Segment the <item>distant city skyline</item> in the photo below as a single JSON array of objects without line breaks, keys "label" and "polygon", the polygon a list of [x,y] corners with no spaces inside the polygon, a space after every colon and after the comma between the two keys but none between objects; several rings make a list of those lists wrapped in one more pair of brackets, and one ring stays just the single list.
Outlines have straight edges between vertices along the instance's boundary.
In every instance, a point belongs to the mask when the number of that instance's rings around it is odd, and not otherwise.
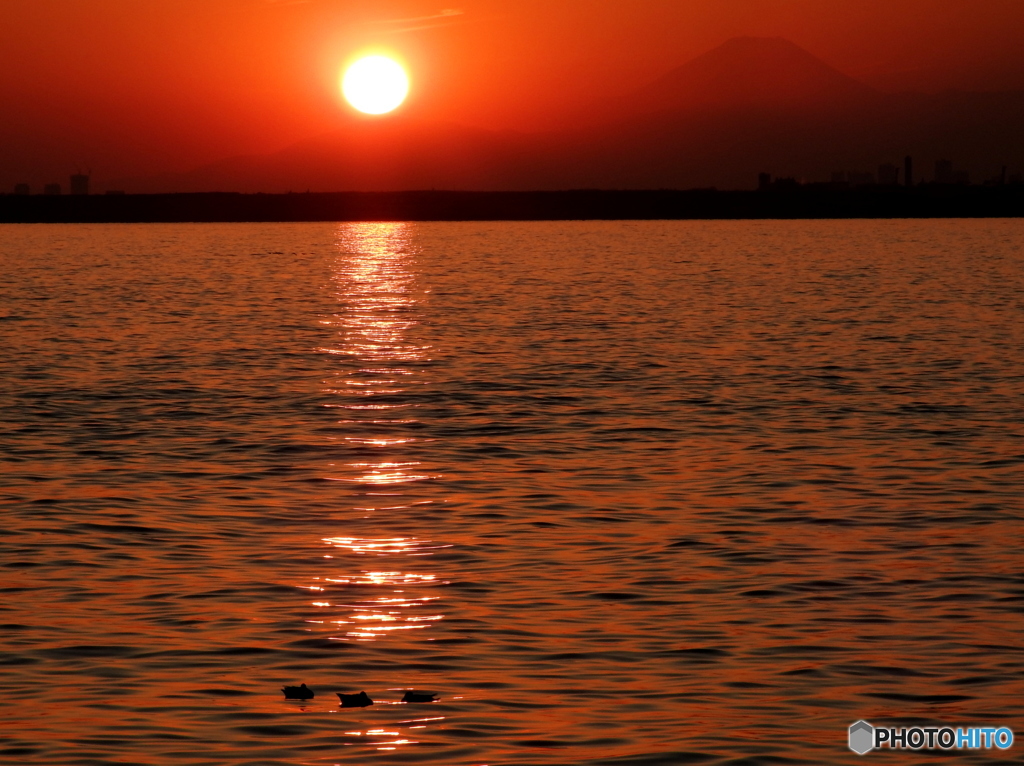
[{"label": "distant city skyline", "polygon": [[[907,186],[906,177],[901,178],[902,168],[890,162],[884,162],[878,166],[877,172],[862,170],[832,170],[828,178],[798,178],[787,174],[774,175],[763,171],[758,174],[758,188],[764,189],[780,182],[785,183],[798,182],[805,185],[830,186],[836,188],[870,186]],[[934,161],[934,175],[930,178],[918,178],[911,184],[972,185],[972,178],[970,172],[959,168],[952,161],[944,158]],[[997,175],[975,182],[983,185],[1024,184],[1024,173],[1010,172],[1008,166],[1003,165]],[[72,173],[69,177],[68,189],[72,195],[90,195],[91,174]],[[14,184],[13,192],[0,191],[0,194],[33,195],[32,185],[26,181]],[[37,192],[47,196],[59,196],[64,192],[60,183],[47,183]],[[123,194],[123,189],[103,189],[106,194]],[[910,160],[912,165],[912,158],[908,156],[905,161]]]}]

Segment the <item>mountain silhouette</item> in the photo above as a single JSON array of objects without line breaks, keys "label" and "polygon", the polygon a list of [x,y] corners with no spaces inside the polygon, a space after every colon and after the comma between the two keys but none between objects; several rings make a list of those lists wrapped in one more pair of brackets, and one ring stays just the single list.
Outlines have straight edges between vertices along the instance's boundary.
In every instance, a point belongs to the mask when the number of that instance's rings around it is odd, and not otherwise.
[{"label": "mountain silhouette", "polygon": [[785,39],[744,37],[733,39],[668,73],[637,93],[634,99],[640,109],[678,110],[712,106],[733,109],[757,106],[774,108],[797,105],[818,108],[826,105],[866,103],[878,97],[875,91],[827,65],[800,47]]},{"label": "mountain silhouette", "polygon": [[412,189],[517,190],[573,188],[750,188],[759,171],[823,180],[834,169],[874,170],[883,162],[900,163],[905,153],[918,156],[921,169],[942,156],[968,167],[1024,166],[1024,93],[983,94],[897,95],[879,93],[838,71],[784,38],[734,38],[630,94],[598,103],[572,120],[573,127],[539,134],[499,132],[396,116],[379,119],[350,118],[336,131],[295,144],[275,154],[232,158],[183,174],[123,182],[130,191],[377,191]]},{"label": "mountain silhouette", "polygon": [[590,125],[633,120],[656,113],[762,110],[832,110],[844,108],[861,108],[878,101],[880,93],[829,66],[795,44],[782,38],[739,37],[733,39],[671,71],[644,87],[627,95],[594,103],[572,115],[571,121]]}]

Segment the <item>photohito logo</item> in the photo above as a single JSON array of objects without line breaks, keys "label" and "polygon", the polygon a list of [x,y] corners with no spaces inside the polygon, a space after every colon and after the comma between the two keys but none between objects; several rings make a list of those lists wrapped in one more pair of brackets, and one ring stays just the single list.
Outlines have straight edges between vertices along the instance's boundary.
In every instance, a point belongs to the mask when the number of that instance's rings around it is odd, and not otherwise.
[{"label": "photohito logo", "polygon": [[861,756],[880,747],[917,749],[974,749],[995,747],[1004,750],[1012,746],[1014,739],[1013,731],[1007,727],[951,727],[947,726],[906,728],[876,727],[861,719],[850,726],[848,732],[848,747]]}]

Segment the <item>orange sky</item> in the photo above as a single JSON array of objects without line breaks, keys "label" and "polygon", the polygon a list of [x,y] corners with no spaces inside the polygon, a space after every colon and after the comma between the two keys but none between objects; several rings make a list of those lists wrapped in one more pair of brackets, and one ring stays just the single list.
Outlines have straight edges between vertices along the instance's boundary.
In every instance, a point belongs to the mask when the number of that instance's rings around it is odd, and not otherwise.
[{"label": "orange sky", "polygon": [[848,74],[885,89],[1024,89],[1024,47],[1018,43],[1024,24],[1024,3],[1019,0],[448,0],[40,0],[3,0],[3,23],[0,27],[0,183],[4,189],[20,177],[42,184],[46,173],[63,182],[70,163],[93,168],[100,176],[182,169],[237,153],[270,151],[337,126],[345,111],[337,92],[338,68],[355,51],[370,45],[392,50],[408,62],[415,86],[406,110],[429,118],[516,129],[541,129],[570,108],[608,94],[630,90],[736,35],[785,36]]}]

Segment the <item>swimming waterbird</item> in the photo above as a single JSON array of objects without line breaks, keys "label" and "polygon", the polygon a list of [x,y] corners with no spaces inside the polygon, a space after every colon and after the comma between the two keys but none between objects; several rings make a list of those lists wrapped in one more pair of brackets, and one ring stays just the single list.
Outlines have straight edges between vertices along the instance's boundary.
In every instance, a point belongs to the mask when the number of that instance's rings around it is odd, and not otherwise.
[{"label": "swimming waterbird", "polygon": [[314,698],[314,692],[303,683],[299,686],[286,686],[282,687],[282,690],[286,699],[292,699],[305,700]]},{"label": "swimming waterbird", "polygon": [[410,690],[406,692],[401,702],[433,702],[437,700],[437,697],[435,693],[419,692]]},{"label": "swimming waterbird", "polygon": [[367,695],[365,691],[362,691],[358,694],[350,694],[336,693],[340,699],[342,707],[366,707],[374,704],[373,700]]}]

